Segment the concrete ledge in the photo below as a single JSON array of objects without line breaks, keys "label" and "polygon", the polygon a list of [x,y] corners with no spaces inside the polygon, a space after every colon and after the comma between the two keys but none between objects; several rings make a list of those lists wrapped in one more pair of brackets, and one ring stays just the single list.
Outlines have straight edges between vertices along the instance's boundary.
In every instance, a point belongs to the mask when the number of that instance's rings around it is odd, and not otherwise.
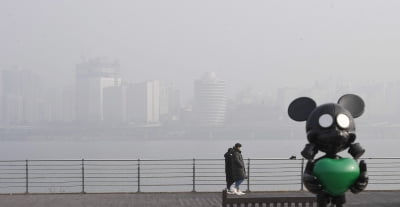
[{"label": "concrete ledge", "polygon": [[[3,207],[111,207],[157,207],[161,206],[170,207],[220,207],[222,202],[222,197],[221,192],[207,192],[203,193],[199,192],[195,193],[187,192],[189,193],[121,193],[105,194],[101,193],[89,194],[26,194],[0,195],[0,206]],[[367,191],[356,195],[349,193],[347,195],[347,203],[346,207],[400,207],[400,191]],[[248,197],[257,196],[273,197],[280,196],[309,196],[313,194],[306,192],[252,192],[247,195]]]}]

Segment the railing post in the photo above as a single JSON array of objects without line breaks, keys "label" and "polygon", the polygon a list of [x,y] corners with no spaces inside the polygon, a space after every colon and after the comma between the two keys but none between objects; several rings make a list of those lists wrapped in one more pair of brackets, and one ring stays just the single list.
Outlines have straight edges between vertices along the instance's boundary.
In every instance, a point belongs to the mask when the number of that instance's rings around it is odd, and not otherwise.
[{"label": "railing post", "polygon": [[247,170],[247,191],[250,192],[250,158],[248,158],[248,162],[247,165],[248,163]]},{"label": "railing post", "polygon": [[193,180],[192,188],[193,186],[192,192],[196,192],[196,178],[195,180],[196,176],[195,178],[196,174],[195,160],[193,157],[193,162],[192,164],[193,166],[192,165],[193,169],[192,182]]},{"label": "railing post", "polygon": [[81,162],[81,172],[82,176],[81,174],[82,180],[82,192],[80,193],[85,193],[85,172],[84,159],[82,159]]},{"label": "railing post", "polygon": [[137,162],[137,192],[141,192],[141,187],[140,176],[141,178],[140,171],[140,159],[138,159]]},{"label": "railing post", "polygon": [[26,169],[25,167],[25,187],[26,189],[25,193],[28,194],[29,192],[29,175],[28,164],[28,160],[26,160],[25,165]]},{"label": "railing post", "polygon": [[300,171],[301,179],[301,189],[299,190],[304,191],[304,184],[303,180],[304,168],[304,158],[302,158],[301,163],[301,173]]}]

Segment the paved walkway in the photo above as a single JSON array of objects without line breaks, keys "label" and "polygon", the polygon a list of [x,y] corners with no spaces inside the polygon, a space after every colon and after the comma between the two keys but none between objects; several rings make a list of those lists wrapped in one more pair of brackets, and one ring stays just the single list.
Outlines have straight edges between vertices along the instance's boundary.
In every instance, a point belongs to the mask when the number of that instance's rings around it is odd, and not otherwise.
[{"label": "paved walkway", "polygon": [[[221,201],[221,193],[142,193],[138,194],[49,194],[27,195],[0,195],[0,206],[3,207],[157,207],[220,207]],[[347,203],[346,207],[400,207],[400,192],[364,192],[357,195],[348,194]],[[251,193],[247,196],[294,196],[311,195],[305,192],[290,192],[284,193],[271,192],[267,193]]]}]

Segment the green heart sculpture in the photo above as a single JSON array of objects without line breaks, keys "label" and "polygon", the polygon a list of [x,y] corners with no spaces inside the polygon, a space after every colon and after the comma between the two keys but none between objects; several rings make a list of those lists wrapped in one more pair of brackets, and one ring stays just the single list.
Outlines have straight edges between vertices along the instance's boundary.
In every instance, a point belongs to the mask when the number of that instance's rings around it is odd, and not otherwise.
[{"label": "green heart sculpture", "polygon": [[344,194],[355,182],[358,178],[360,174],[360,169],[358,164],[355,159],[348,158],[334,159],[328,158],[324,158],[316,162],[313,170],[314,174],[318,179],[321,183],[325,190],[327,192],[331,195],[336,196]]}]

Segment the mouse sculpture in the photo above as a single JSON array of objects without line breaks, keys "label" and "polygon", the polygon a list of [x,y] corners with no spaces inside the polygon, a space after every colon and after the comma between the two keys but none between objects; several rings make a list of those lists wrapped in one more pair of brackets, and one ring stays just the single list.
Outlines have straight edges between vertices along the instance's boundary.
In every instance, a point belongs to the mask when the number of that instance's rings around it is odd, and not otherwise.
[{"label": "mouse sculpture", "polygon": [[[348,94],[341,97],[337,103],[329,103],[318,106],[313,99],[306,97],[301,97],[296,99],[289,105],[288,112],[290,118],[296,121],[306,121],[306,130],[308,142],[301,153],[304,158],[308,160],[302,179],[306,188],[312,193],[317,195],[317,199],[318,207],[325,207],[330,203],[334,206],[341,207],[346,203],[345,192],[349,190],[354,193],[358,193],[364,190],[368,184],[367,166],[364,160],[357,164],[357,160],[363,155],[365,151],[359,143],[355,143],[356,137],[354,119],[359,117],[363,114],[365,106],[364,102],[358,95]],[[336,154],[347,149],[352,158],[342,158]],[[325,155],[316,159],[315,156],[319,151],[325,153]]]}]

